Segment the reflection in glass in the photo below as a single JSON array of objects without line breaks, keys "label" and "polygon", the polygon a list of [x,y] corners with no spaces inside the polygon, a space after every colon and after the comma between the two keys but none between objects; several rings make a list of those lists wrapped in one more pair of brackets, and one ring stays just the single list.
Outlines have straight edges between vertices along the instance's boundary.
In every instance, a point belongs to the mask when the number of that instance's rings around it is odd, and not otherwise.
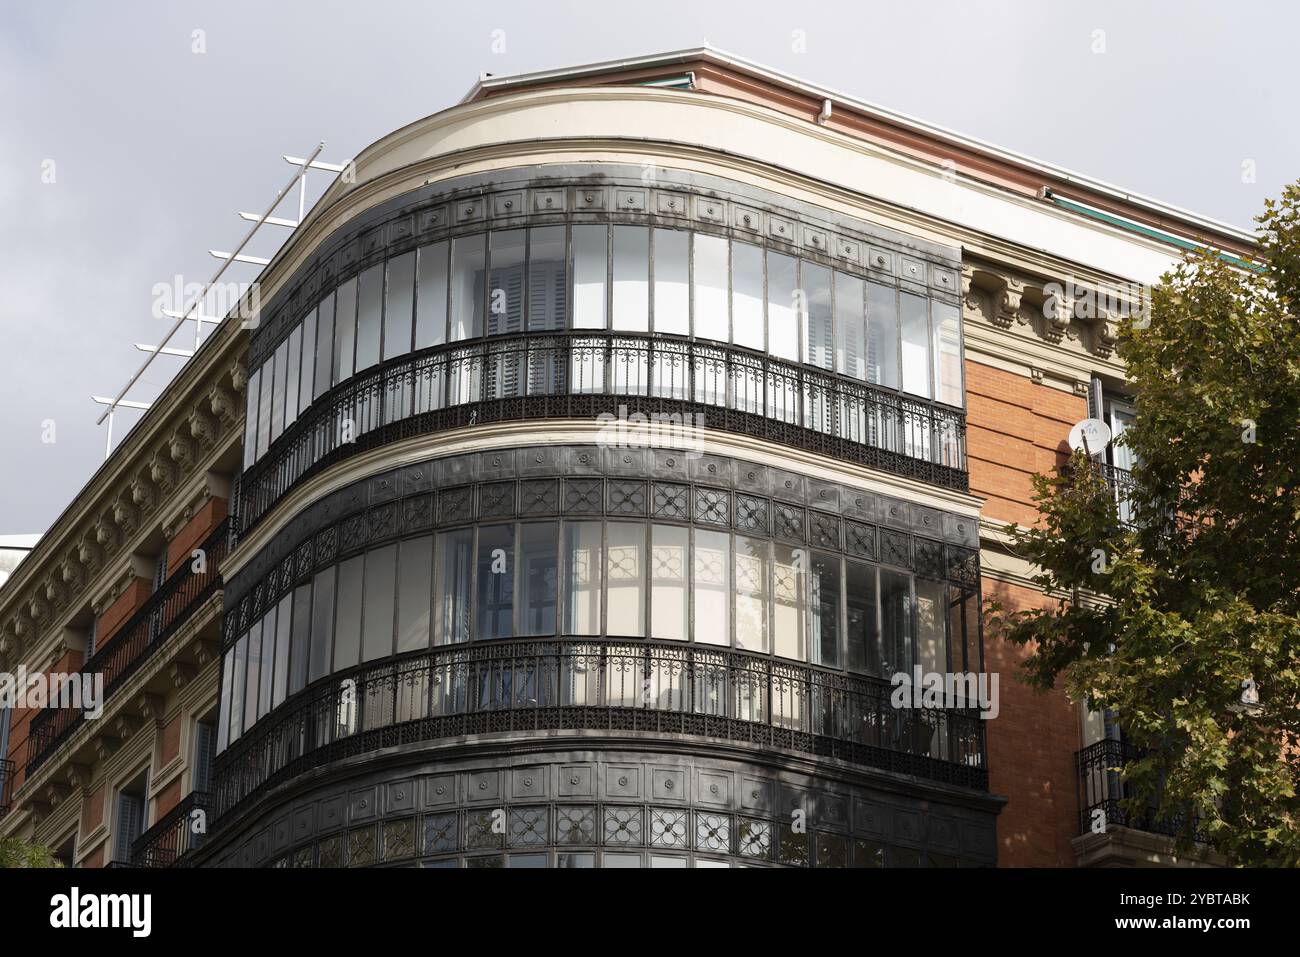
[{"label": "reflection in glass", "polygon": [[812,613],[812,626],[811,643],[813,663],[838,668],[839,656],[840,563],[837,556],[821,552],[814,552],[810,568],[810,597]]},{"label": "reflection in glass", "polygon": [[378,363],[381,351],[383,300],[383,283],[384,269],[382,264],[377,264],[362,272],[359,277],[356,357],[356,371],[362,371]]},{"label": "reflection in glass", "polygon": [[393,639],[397,545],[391,544],[367,552],[365,556],[364,613],[362,660],[366,662],[393,654]]},{"label": "reflection in glass", "polygon": [[383,358],[387,359],[411,352],[416,252],[410,251],[402,255],[388,260],[386,266],[386,294],[384,310]]},{"label": "reflection in glass", "polygon": [[313,309],[306,317],[302,325],[302,354],[297,405],[299,413],[309,405],[312,397],[317,329],[317,310]]},{"label": "reflection in glass", "polygon": [[292,331],[287,341],[288,347],[288,366],[285,390],[284,427],[289,427],[298,417],[299,378],[302,356],[302,336],[303,328],[300,323]]},{"label": "reflection in glass", "polygon": [[519,557],[520,561],[520,623],[519,634],[527,636],[552,635],[556,633],[559,526],[554,522],[523,524],[520,529]]},{"label": "reflection in glass", "polygon": [[834,277],[835,319],[837,337],[836,350],[836,372],[862,380],[866,380],[865,326],[865,311],[864,306],[865,282],[861,279],[837,272]]},{"label": "reflection in glass", "polygon": [[606,328],[606,288],[608,268],[608,230],[605,225],[574,225],[572,232],[572,247],[574,294],[574,312],[572,328]]},{"label": "reflection in glass", "polygon": [[232,743],[239,738],[244,727],[244,708],[248,653],[248,634],[237,640],[234,651],[234,663],[232,680],[230,684],[230,729],[229,736]]},{"label": "reflection in glass", "polygon": [[769,578],[768,541],[737,535],[735,541],[734,577],[735,582],[736,648],[765,653],[768,649],[767,634],[768,584]]},{"label": "reflection in glass", "polygon": [[687,584],[689,530],[684,527],[655,524],[652,529],[651,564],[651,622],[653,639],[686,640],[690,635]]},{"label": "reflection in glass", "polygon": [[334,349],[334,384],[340,383],[353,375],[356,325],[357,281],[354,277],[338,287],[336,294]]},{"label": "reflection in glass", "polygon": [[514,583],[515,579],[514,525],[489,525],[478,528],[477,575],[477,639],[507,638],[513,634]]},{"label": "reflection in glass", "polygon": [[956,306],[932,300],[931,305],[934,324],[934,349],[936,397],[939,401],[955,406],[963,405],[963,387],[962,380],[960,314]]},{"label": "reflection in glass", "polygon": [[928,300],[920,296],[904,292],[900,296],[901,335],[902,349],[902,391],[927,398],[931,397],[929,343]]},{"label": "reflection in glass", "polygon": [[246,661],[246,679],[244,699],[243,729],[250,729],[257,720],[258,712],[262,653],[262,641],[263,623],[260,619],[249,628]]},{"label": "reflection in glass", "polygon": [[729,609],[731,602],[729,577],[730,561],[730,537],[727,533],[695,529],[693,570],[695,638],[697,642],[729,646],[731,640]]},{"label": "reflection in glass", "polygon": [[249,375],[247,385],[247,405],[243,451],[244,455],[243,467],[246,471],[253,463],[257,454],[257,436],[258,404],[262,368],[257,368]]},{"label": "reflection in glass", "polygon": [[313,400],[323,394],[333,383],[332,376],[334,367],[332,359],[333,349],[334,315],[335,296],[332,292],[323,298],[318,308],[318,320],[316,346],[316,357],[314,377]]},{"label": "reflection in glass", "polygon": [[875,283],[867,283],[867,363],[868,381],[892,389],[899,389],[897,295],[896,289]]},{"label": "reflection in glass", "polygon": [[293,593],[292,630],[288,687],[287,691],[289,695],[295,694],[306,686],[310,651],[311,623],[311,603],[312,591],[310,583],[296,587]]},{"label": "reflection in glass", "polygon": [[235,655],[233,649],[224,656],[222,665],[221,692],[219,707],[216,751],[220,752],[226,748],[230,739],[230,704]]},{"label": "reflection in glass", "polygon": [[764,332],[763,311],[764,293],[763,248],[735,241],[732,245],[732,317],[733,341],[738,345],[761,351],[764,347]]},{"label": "reflection in glass", "polygon": [[278,608],[273,605],[263,619],[262,639],[262,661],[260,671],[260,685],[258,691],[257,713],[259,718],[270,710],[273,690],[274,670],[274,661],[276,648]]},{"label": "reflection in glass", "polygon": [[400,544],[400,556],[398,568],[398,605],[396,651],[402,653],[428,647],[430,643],[430,622],[432,595],[432,568],[433,562],[432,537],[428,535],[404,540]]},{"label": "reflection in glass", "polygon": [[276,634],[271,707],[278,707],[285,699],[287,693],[291,651],[290,643],[292,616],[293,592],[284,596],[278,606],[276,616]]},{"label": "reflection in glass", "polygon": [[313,682],[329,673],[331,669],[332,642],[333,636],[335,579],[337,566],[332,566],[314,575],[313,584],[309,681]]},{"label": "reflection in glass", "polygon": [[803,293],[804,317],[804,361],[808,364],[826,369],[833,368],[834,345],[831,292],[831,269],[804,261],[801,266],[801,281]]},{"label": "reflection in glass", "polygon": [[606,580],[608,595],[606,634],[642,638],[645,634],[644,582],[645,578],[644,552],[645,548],[645,524],[610,522],[607,527],[606,552]]},{"label": "reflection in glass", "polygon": [[257,444],[257,457],[260,458],[267,450],[271,436],[271,418],[274,369],[274,356],[261,366],[261,384],[258,409]]},{"label": "reflection in glass", "polygon": [[418,269],[414,347],[418,350],[447,342],[447,309],[449,278],[449,242],[444,240],[418,249]]},{"label": "reflection in glass", "polygon": [[454,531],[439,533],[436,538],[435,585],[437,592],[435,615],[434,645],[466,642],[470,640],[471,571],[472,529],[459,529]]},{"label": "reflection in glass", "polygon": [[565,247],[565,227],[561,226],[532,227],[529,232],[528,297],[528,331],[542,331],[561,330],[565,327],[567,303],[567,281]]},{"label": "reflection in glass", "polygon": [[333,671],[337,672],[359,664],[362,619],[364,570],[365,555],[359,555],[345,561],[339,566]]},{"label": "reflection in glass", "polygon": [[806,572],[808,561],[807,550],[777,542],[773,542],[773,618],[772,627],[776,656],[805,661],[806,649]]},{"label": "reflection in glass", "polygon": [[896,673],[911,674],[913,664],[911,598],[910,578],[907,574],[882,568],[879,572],[880,605],[881,611],[881,641],[884,654],[883,676],[888,677]]},{"label": "reflection in glass", "polygon": [[452,241],[451,312],[451,324],[450,341],[457,341],[469,338],[477,338],[483,334],[485,305],[484,296],[486,245],[486,233],[478,235],[457,237]]},{"label": "reflection in glass", "polygon": [[525,273],[525,254],[527,231],[522,229],[496,231],[490,234],[491,248],[491,262],[489,278],[487,335],[517,334],[523,331]]},{"label": "reflection in glass", "polygon": [[694,297],[694,335],[698,338],[704,338],[724,342],[729,341],[728,280],[728,242],[724,238],[696,233],[694,237],[694,273],[693,277]]},{"label": "reflection in glass", "polygon": [[846,559],[847,655],[847,666],[849,670],[882,677],[875,588],[876,569],[867,563]]},{"label": "reflection in glass", "polygon": [[602,553],[601,542],[602,528],[600,522],[566,522],[564,526],[564,569],[566,588],[565,634],[573,635],[596,635],[601,633],[601,583]]},{"label": "reflection in glass", "polygon": [[799,296],[797,274],[797,259],[777,253],[767,252],[768,278],[767,282],[768,310],[768,350],[773,356],[798,362],[799,358],[799,317],[796,307]]},{"label": "reflection in glass", "polygon": [[648,331],[650,327],[649,306],[649,230],[645,227],[614,225],[612,230],[613,306],[613,328],[617,330]]},{"label": "reflection in glass", "polygon": [[679,230],[655,229],[653,237],[654,249],[654,328],[656,332],[680,335],[689,335],[689,267],[688,263],[689,233]]},{"label": "reflection in glass", "polygon": [[943,673],[948,671],[946,639],[946,584],[917,578],[914,583],[915,591],[916,622],[918,662],[925,673]]}]

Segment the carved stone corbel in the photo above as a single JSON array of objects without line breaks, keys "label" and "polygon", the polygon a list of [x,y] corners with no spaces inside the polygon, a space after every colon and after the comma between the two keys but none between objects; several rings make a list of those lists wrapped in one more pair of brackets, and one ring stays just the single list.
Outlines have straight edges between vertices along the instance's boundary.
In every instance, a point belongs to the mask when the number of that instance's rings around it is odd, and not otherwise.
[{"label": "carved stone corbel", "polygon": [[150,511],[159,500],[159,487],[149,475],[152,469],[152,464],[146,471],[141,473],[134,478],[129,486],[131,502],[143,512]]},{"label": "carved stone corbel", "polygon": [[145,692],[141,694],[136,702],[137,710],[144,721],[161,719],[164,701],[161,696]]},{"label": "carved stone corbel", "polygon": [[76,789],[88,788],[91,781],[92,767],[81,763],[70,762],[64,766],[64,777],[70,787]]},{"label": "carved stone corbel", "polygon": [[182,689],[192,681],[196,673],[196,669],[192,666],[182,662],[177,661],[172,663],[170,670],[170,674],[174,684],[177,689]]},{"label": "carved stone corbel", "polygon": [[232,385],[235,391],[240,394],[244,393],[247,383],[247,370],[242,362],[236,360],[232,365],[229,371]]},{"label": "carved stone corbel", "polygon": [[176,478],[176,468],[171,456],[170,443],[165,452],[161,450],[155,453],[149,464],[148,473],[150,481],[159,489],[165,492],[174,486]]},{"label": "carved stone corbel", "polygon": [[[213,413],[219,418],[228,422],[236,421],[241,413],[241,405],[237,393],[217,383],[212,386],[209,392],[209,402]],[[202,410],[196,410],[200,415]]]},{"label": "carved stone corbel", "polygon": [[1097,324],[1094,349],[1098,356],[1102,358],[1108,358],[1112,356],[1118,341],[1119,330],[1115,315],[1107,311],[1102,313]]},{"label": "carved stone corbel", "polygon": [[[133,488],[114,504],[112,512],[112,521],[123,538],[130,535],[138,525],[140,514],[139,508],[134,503],[135,492],[133,483]],[[130,496],[130,501],[126,496]]]},{"label": "carved stone corbel", "polygon": [[118,738],[110,734],[105,733],[99,735],[94,741],[93,745],[97,759],[102,762],[116,752],[120,746],[121,742]]},{"label": "carved stone corbel", "polygon": [[141,725],[141,720],[137,715],[127,712],[122,712],[116,718],[114,724],[114,728],[117,733],[117,737],[122,740],[130,738]]},{"label": "carved stone corbel", "polygon": [[[177,431],[172,437],[169,443],[169,455],[171,459],[182,472],[188,472],[194,465],[194,446],[189,437]],[[194,415],[201,413],[192,413],[190,422],[194,422]]]},{"label": "carved stone corbel", "polygon": [[120,541],[119,524],[117,517],[117,506],[115,505],[105,513],[97,520],[94,531],[96,543],[99,547],[99,561],[103,560],[108,551],[116,547]]},{"label": "carved stone corbel", "polygon": [[1018,320],[1024,291],[1024,283],[1012,277],[1007,277],[992,295],[993,305],[989,321],[998,328],[1009,329]]},{"label": "carved stone corbel", "polygon": [[1054,344],[1059,344],[1064,338],[1075,312],[1075,300],[1068,298],[1064,292],[1052,290],[1044,297],[1043,310],[1045,321],[1043,328],[1044,338]]}]

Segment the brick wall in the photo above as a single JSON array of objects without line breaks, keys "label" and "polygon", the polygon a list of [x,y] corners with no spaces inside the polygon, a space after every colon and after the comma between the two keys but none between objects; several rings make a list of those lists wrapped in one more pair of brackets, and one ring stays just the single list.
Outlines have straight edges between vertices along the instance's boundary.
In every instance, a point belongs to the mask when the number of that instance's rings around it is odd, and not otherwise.
[{"label": "brick wall", "polygon": [[119,597],[101,614],[96,623],[96,648],[103,647],[113,636],[118,629],[129,620],[132,614],[141,607],[152,593],[153,589],[152,582],[145,577],[135,577]]},{"label": "brick wall", "polygon": [[168,546],[167,559],[167,576],[171,575],[185,562],[191,559],[193,549],[199,546],[226,517],[228,512],[228,501],[223,498],[212,498],[177,532]]}]

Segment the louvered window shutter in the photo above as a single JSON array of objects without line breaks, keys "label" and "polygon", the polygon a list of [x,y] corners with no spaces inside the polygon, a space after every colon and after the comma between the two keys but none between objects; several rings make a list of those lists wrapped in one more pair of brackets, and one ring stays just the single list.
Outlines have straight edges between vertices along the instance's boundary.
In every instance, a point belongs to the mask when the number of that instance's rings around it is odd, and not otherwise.
[{"label": "louvered window shutter", "polygon": [[118,798],[117,834],[114,861],[129,862],[131,857],[131,847],[143,831],[143,798],[119,793]]}]

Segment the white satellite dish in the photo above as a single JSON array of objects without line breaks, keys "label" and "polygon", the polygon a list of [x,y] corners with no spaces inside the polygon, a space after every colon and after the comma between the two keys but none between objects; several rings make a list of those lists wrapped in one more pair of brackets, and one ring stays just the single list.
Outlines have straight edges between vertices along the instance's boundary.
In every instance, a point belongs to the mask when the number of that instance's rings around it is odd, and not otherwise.
[{"label": "white satellite dish", "polygon": [[1068,441],[1071,448],[1077,451],[1081,451],[1088,455],[1096,455],[1105,449],[1112,439],[1111,429],[1103,420],[1092,418],[1088,418],[1078,423],[1070,430]]}]

